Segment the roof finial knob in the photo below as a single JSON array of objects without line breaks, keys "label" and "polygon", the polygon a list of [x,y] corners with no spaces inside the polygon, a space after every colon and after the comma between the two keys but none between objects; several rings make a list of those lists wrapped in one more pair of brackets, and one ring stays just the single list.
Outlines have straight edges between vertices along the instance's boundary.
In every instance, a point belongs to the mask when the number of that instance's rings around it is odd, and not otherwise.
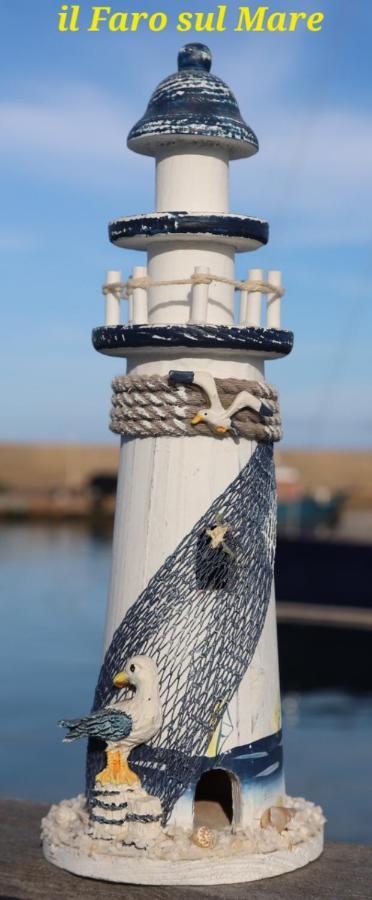
[{"label": "roof finial knob", "polygon": [[211,68],[212,58],[211,52],[206,45],[199,43],[191,43],[186,45],[178,52],[178,70],[189,69],[199,69],[209,72]]}]

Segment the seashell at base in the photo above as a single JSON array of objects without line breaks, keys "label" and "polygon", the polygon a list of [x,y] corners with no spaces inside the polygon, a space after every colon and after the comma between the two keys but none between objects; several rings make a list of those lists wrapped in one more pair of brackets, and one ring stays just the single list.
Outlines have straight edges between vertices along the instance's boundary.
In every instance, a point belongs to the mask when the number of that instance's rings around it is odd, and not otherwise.
[{"label": "seashell at base", "polygon": [[214,847],[216,842],[215,837],[214,831],[207,826],[200,826],[192,833],[191,838],[192,841],[195,845],[204,849],[210,849]]},{"label": "seashell at base", "polygon": [[262,828],[274,827],[280,834],[284,830],[295,813],[295,811],[285,807],[273,806],[265,810],[261,817],[260,822]]}]

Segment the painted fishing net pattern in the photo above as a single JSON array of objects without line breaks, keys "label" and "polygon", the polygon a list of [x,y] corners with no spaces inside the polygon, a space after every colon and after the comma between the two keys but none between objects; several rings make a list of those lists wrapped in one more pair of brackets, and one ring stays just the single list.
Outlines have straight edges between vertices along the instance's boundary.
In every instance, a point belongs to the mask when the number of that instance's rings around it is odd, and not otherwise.
[{"label": "painted fishing net pattern", "polygon": [[[272,445],[259,444],[249,461],[236,478],[215,501],[167,559],[129,610],[114,635],[105,657],[96,689],[93,710],[103,707],[119,696],[112,683],[113,676],[124,667],[129,656],[144,654],[151,656],[158,666],[163,717],[162,728],[151,741],[134,749],[130,756],[130,765],[138,774],[145,790],[161,799],[166,822],[176,801],[201,774],[204,754],[215,729],[252,659],[264,624],[272,584],[276,533],[276,495]],[[88,748],[87,775],[88,795],[94,783],[95,774],[105,765],[103,745],[91,741]],[[222,541],[215,548],[207,531],[219,524],[229,526]]]}]

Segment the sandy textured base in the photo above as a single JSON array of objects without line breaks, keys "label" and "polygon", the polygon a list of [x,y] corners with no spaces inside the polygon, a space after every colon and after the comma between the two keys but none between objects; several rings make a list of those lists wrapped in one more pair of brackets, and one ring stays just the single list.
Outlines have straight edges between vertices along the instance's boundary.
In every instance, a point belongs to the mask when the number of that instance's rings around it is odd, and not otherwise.
[{"label": "sandy textured base", "polygon": [[44,855],[48,861],[59,867],[81,876],[115,882],[154,885],[175,885],[230,884],[253,881],[283,874],[304,866],[318,857],[323,851],[323,832],[288,850],[278,850],[263,854],[255,854],[219,859],[206,858],[195,860],[166,861],[141,858],[137,859],[127,858],[120,860],[116,857],[84,856],[72,847],[54,847],[44,840],[43,847]]},{"label": "sandy textured base", "polygon": [[286,798],[296,811],[287,831],[280,836],[275,830],[254,828],[249,831],[239,831],[234,835],[226,831],[220,832],[215,847],[211,850],[203,850],[190,842],[190,834],[180,829],[163,831],[161,839],[145,851],[124,847],[119,842],[94,840],[89,833],[89,821],[81,797],[52,807],[42,825],[43,851],[47,860],[57,866],[81,876],[115,882],[160,885],[211,885],[247,882],[275,876],[295,870],[316,859],[323,851],[323,817],[320,808],[300,799]]}]

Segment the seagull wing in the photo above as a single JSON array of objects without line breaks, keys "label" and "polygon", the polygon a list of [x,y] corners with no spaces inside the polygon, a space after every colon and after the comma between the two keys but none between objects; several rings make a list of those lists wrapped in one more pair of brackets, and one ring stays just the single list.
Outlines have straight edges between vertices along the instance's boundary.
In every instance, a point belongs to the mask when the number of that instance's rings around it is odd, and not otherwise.
[{"label": "seagull wing", "polygon": [[196,371],[194,374],[193,383],[197,385],[203,389],[215,411],[224,411],[224,410],[219,397],[214,377],[209,373],[201,371]]},{"label": "seagull wing", "polygon": [[89,736],[101,739],[105,741],[118,741],[127,737],[130,733],[132,729],[132,718],[124,712],[107,707],[96,711],[88,716],[78,719],[62,720],[58,723],[60,727],[64,727],[69,729],[68,733],[64,738],[64,742],[68,742],[82,737]]},{"label": "seagull wing", "polygon": [[234,400],[227,410],[229,416],[233,416],[237,412],[242,409],[248,407],[254,410],[263,417],[267,417],[272,416],[272,409],[267,404],[263,403],[261,399],[246,391],[241,391],[235,398]]}]

